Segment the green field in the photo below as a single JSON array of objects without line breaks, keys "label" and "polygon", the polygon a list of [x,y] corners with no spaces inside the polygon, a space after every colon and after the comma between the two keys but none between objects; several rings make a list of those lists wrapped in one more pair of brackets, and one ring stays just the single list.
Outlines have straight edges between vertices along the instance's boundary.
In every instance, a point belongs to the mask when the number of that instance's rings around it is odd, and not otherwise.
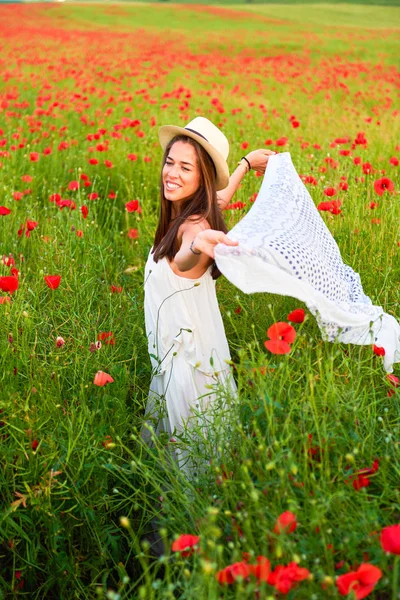
[{"label": "green field", "polygon": [[[292,298],[265,294],[243,295],[222,276],[217,283],[218,298],[230,346],[241,402],[230,404],[229,427],[199,446],[187,431],[179,440],[206,469],[195,483],[167,463],[170,441],[161,435],[151,452],[139,438],[151,375],[143,317],[143,274],[157,224],[161,154],[156,129],[163,124],[185,124],[201,113],[221,127],[230,141],[229,168],[248,150],[263,148],[289,152],[299,174],[316,180],[307,186],[317,206],[328,198],[323,190],[333,186],[341,203],[341,214],[321,213],[348,264],[360,274],[366,295],[400,319],[400,144],[399,57],[400,7],[356,4],[236,4],[232,6],[157,3],[67,4],[0,5],[0,208],[8,209],[0,217],[0,278],[12,276],[19,286],[15,292],[0,291],[0,538],[0,598],[146,600],[274,599],[305,600],[340,599],[336,578],[358,569],[363,562],[379,568],[381,575],[365,597],[377,600],[399,599],[399,556],[385,552],[379,540],[382,528],[400,523],[399,452],[400,426],[399,365],[390,380],[371,347],[324,343],[314,318],[307,311],[290,354],[278,357],[265,349],[266,329],[303,305]],[[255,564],[258,555],[268,557],[272,569],[293,563],[309,572],[300,582],[292,579],[286,594],[271,580],[242,576],[230,584],[219,583],[216,575],[230,564]],[[234,198],[246,207],[223,212],[229,229],[249,210],[262,181],[254,172],[247,175]],[[164,531],[165,554],[157,559],[142,542],[155,517]],[[173,540],[183,533],[200,536],[199,550],[187,557],[171,550]],[[296,514],[297,528],[282,534],[274,527],[281,512]],[[395,191],[378,196],[373,183],[384,176],[390,179]],[[101,388],[93,383],[98,370],[110,374],[114,381]],[[60,286],[51,290],[44,277],[60,275]],[[125,204],[137,199],[142,212],[128,212]]]}]

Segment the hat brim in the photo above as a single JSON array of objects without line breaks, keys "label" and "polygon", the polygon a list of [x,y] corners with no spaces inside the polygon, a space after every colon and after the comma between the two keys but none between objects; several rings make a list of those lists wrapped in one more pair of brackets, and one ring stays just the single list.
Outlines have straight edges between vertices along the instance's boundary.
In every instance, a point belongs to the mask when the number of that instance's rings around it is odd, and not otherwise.
[{"label": "hat brim", "polygon": [[197,141],[207,152],[213,161],[216,171],[216,190],[218,191],[227,187],[229,183],[229,168],[226,161],[217,149],[201,136],[182,127],[169,125],[166,125],[159,128],[158,133],[161,146],[165,150],[169,142],[177,135],[184,135]]}]

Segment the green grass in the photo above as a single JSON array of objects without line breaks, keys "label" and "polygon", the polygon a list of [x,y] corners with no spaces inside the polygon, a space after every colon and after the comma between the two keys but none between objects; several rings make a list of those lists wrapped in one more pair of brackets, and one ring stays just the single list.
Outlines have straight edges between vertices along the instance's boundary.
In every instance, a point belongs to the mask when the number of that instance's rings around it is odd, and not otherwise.
[{"label": "green grass", "polygon": [[[263,347],[268,327],[302,304],[293,299],[265,294],[244,295],[222,277],[217,282],[218,298],[233,359],[240,402],[228,398],[229,414],[222,414],[224,390],[218,390],[213,436],[202,440],[191,429],[179,438],[203,470],[197,481],[190,482],[168,461],[169,440],[160,435],[150,450],[139,437],[151,373],[144,328],[143,305],[144,266],[157,226],[159,161],[158,125],[187,122],[200,112],[222,126],[231,144],[229,163],[232,170],[244,151],[242,145],[288,150],[299,173],[317,177],[318,185],[308,187],[316,204],[326,199],[323,190],[347,178],[349,189],[340,193],[342,214],[323,216],[345,259],[358,273],[371,300],[399,318],[400,240],[399,169],[388,161],[399,153],[397,8],[341,5],[283,7],[278,5],[188,6],[163,4],[17,5],[0,7],[0,141],[0,205],[12,210],[0,220],[0,277],[10,273],[1,258],[12,254],[19,270],[19,289],[0,308],[0,539],[0,598],[162,600],[169,598],[197,600],[274,598],[274,588],[264,582],[256,593],[254,580],[221,586],[215,573],[249,553],[252,561],[263,553],[274,566],[295,561],[313,574],[286,596],[289,600],[339,599],[334,579],[368,561],[382,569],[382,577],[369,599],[396,600],[397,562],[380,548],[379,533],[384,526],[399,522],[399,391],[391,385],[371,348],[324,343],[314,319],[309,313],[288,356],[273,356]],[[245,178],[234,199],[247,203],[244,210],[224,212],[229,229],[246,213],[261,182],[253,173]],[[163,529],[166,555],[156,560],[141,541],[155,517]],[[182,532],[200,535],[200,551],[187,559],[171,552],[171,541]],[[273,533],[276,518],[288,509],[297,515],[298,527],[291,535]],[[377,458],[380,464],[366,488],[355,490],[351,481],[359,470],[371,467]],[[396,194],[377,197],[372,183],[384,173],[394,181]],[[109,373],[115,381],[100,389],[92,383],[97,370]],[[55,193],[76,203],[76,209],[60,208],[48,199]],[[44,282],[45,274],[61,274],[60,288],[51,291]],[[125,202],[138,198],[143,213],[126,213]],[[28,236],[16,233],[28,219],[39,223]],[[95,345],[102,333],[112,332],[116,344]],[[371,163],[374,172],[366,176],[352,158]],[[365,133],[367,145],[351,145],[360,131]],[[334,144],[335,137],[349,136],[348,144]],[[289,141],[283,149],[274,143],[284,135]],[[301,127],[293,130],[289,116],[297,117]],[[128,127],[125,119],[139,119],[140,125]],[[90,210],[86,220],[79,209],[84,203]],[[79,190],[69,190],[70,181],[80,181]],[[30,152],[39,152],[39,161],[30,162]],[[130,229],[139,231],[136,240],[127,236]],[[351,156],[341,156],[342,148],[351,149]],[[92,182],[86,189],[82,173]],[[12,195],[26,191],[19,201]]]}]

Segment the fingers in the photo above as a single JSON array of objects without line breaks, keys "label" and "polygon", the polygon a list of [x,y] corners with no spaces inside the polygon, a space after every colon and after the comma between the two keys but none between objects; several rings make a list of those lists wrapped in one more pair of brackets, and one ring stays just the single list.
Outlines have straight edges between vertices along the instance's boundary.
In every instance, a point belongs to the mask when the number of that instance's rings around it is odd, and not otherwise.
[{"label": "fingers", "polygon": [[236,240],[234,240],[230,239],[226,234],[221,242],[223,243],[230,246],[236,246],[240,243]]}]

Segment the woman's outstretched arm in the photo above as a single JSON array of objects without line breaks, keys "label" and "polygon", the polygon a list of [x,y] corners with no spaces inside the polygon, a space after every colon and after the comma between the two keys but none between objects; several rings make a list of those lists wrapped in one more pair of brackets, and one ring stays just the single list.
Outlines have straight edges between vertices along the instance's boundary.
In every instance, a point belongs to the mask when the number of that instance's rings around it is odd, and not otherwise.
[{"label": "woman's outstretched arm", "polygon": [[229,204],[244,176],[249,170],[249,163],[253,170],[264,173],[267,167],[269,156],[274,155],[276,152],[266,149],[258,149],[251,152],[246,155],[247,163],[246,160],[241,160],[235,171],[231,174],[228,186],[224,189],[217,192],[218,203],[222,211]]}]

